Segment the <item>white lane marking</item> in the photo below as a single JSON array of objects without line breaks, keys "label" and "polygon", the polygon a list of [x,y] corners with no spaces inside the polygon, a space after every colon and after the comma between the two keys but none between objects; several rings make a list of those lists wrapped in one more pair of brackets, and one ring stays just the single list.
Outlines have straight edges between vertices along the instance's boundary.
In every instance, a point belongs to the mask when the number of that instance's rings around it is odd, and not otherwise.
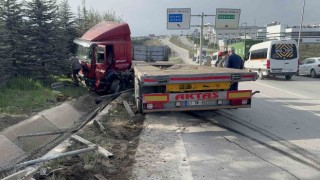
[{"label": "white lane marking", "polygon": [[317,113],[311,110],[306,109],[298,106],[293,105],[287,102],[277,99],[267,95],[263,94],[260,93],[259,95],[272,99],[275,101],[282,103],[289,106],[290,108],[290,105],[292,109],[293,108],[300,110],[309,112],[317,116],[320,116],[320,114]]},{"label": "white lane marking", "polygon": [[271,88],[278,90],[278,91],[282,91],[282,92],[291,94],[297,96],[301,98],[308,99],[312,99],[305,96],[300,95],[292,92],[280,89],[272,86],[257,82],[253,82],[264,86]]}]

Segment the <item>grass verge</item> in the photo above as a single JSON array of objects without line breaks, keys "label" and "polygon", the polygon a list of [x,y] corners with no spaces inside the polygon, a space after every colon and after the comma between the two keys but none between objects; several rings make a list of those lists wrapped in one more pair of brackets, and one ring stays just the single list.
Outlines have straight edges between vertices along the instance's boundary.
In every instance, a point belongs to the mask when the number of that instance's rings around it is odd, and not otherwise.
[{"label": "grass verge", "polygon": [[1,87],[0,90],[0,130],[17,123],[45,109],[47,109],[66,99],[80,96],[86,94],[87,90],[85,88],[81,87],[72,86],[71,81],[64,79],[57,79],[53,81],[63,82],[63,86],[56,89],[51,89],[51,87],[39,81],[28,78],[16,78],[12,79],[6,87]]}]

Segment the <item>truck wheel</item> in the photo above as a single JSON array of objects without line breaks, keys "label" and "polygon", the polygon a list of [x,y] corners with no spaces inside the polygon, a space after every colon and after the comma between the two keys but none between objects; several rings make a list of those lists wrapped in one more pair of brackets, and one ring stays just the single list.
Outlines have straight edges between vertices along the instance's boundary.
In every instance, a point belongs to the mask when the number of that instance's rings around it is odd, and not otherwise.
[{"label": "truck wheel", "polygon": [[315,70],[313,68],[310,72],[310,76],[313,78],[317,78],[315,77],[317,76]]},{"label": "truck wheel", "polygon": [[121,84],[119,79],[114,79],[111,84],[110,89],[110,93],[112,94],[120,92]]},{"label": "truck wheel", "polygon": [[288,80],[290,80],[292,77],[292,75],[285,75],[285,79]]}]

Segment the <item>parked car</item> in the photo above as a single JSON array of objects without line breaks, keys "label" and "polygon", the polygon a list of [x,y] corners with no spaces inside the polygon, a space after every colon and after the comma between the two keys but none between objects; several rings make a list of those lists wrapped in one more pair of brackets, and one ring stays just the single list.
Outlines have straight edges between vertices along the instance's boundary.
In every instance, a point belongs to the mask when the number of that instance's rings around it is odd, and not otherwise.
[{"label": "parked car", "polygon": [[309,75],[314,78],[320,75],[320,57],[312,57],[314,58],[310,58],[303,60],[299,66],[298,76],[299,75]]}]

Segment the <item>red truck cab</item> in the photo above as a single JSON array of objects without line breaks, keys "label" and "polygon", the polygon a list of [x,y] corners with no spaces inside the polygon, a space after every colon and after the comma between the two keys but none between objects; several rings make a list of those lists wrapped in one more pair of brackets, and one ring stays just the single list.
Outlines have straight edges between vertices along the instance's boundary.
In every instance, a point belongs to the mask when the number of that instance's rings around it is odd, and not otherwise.
[{"label": "red truck cab", "polygon": [[130,34],[131,34],[130,29],[127,23],[120,23],[104,21],[89,29],[81,38],[73,40],[78,45],[77,54],[83,68],[80,72],[81,77],[84,79],[87,86],[94,91],[106,93],[114,93],[125,88],[129,82],[133,77],[132,73],[129,72],[132,64],[131,41]]}]

